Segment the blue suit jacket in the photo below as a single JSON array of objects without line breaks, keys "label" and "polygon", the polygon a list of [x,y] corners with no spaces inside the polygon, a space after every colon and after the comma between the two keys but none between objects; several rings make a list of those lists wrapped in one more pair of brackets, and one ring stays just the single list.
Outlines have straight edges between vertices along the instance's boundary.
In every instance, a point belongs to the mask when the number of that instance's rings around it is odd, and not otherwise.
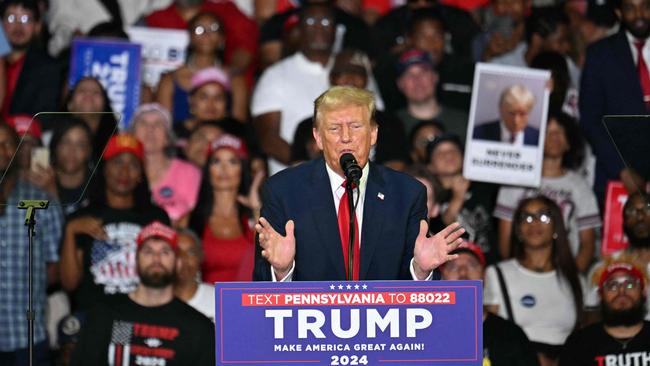
[{"label": "blue suit jacket", "polygon": [[[345,269],[334,201],[324,159],[319,158],[280,172],[269,178],[262,190],[263,205],[260,215],[269,221],[275,230],[285,236],[285,223],[291,218],[295,223],[296,253],[293,280],[313,281],[336,280],[345,280]],[[410,279],[410,261],[413,256],[414,244],[419,231],[419,221],[426,218],[426,192],[424,186],[408,175],[370,163],[365,199],[360,248],[360,280],[385,280]],[[261,247],[256,242],[254,280],[271,280],[270,265],[261,255]]]},{"label": "blue suit jacket", "polygon": [[597,158],[595,190],[602,200],[606,182],[610,179],[618,179],[620,171],[625,166],[616,151],[615,147],[602,123],[602,118],[606,115],[648,115],[643,100],[643,95],[635,63],[625,33],[622,31],[597,42],[588,48],[584,67],[582,73],[579,104],[580,112],[580,122],[585,135],[592,147]]},{"label": "blue suit jacket", "polygon": [[[490,122],[481,124],[475,127],[473,133],[473,138],[475,139],[501,142],[501,137],[500,120]],[[535,128],[530,126],[526,126],[524,130],[524,145],[537,145],[539,138],[539,130]]]}]

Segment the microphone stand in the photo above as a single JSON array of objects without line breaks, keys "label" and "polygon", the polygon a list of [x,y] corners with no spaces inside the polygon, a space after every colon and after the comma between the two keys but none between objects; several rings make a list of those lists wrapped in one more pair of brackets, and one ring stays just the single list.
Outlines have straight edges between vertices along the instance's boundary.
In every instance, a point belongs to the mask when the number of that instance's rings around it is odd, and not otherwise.
[{"label": "microphone stand", "polygon": [[33,365],[34,327],[35,314],[33,308],[33,242],[35,231],[35,224],[36,226],[35,215],[36,209],[47,209],[49,202],[48,200],[21,200],[18,205],[18,209],[26,209],[25,226],[27,226],[28,238],[28,307],[27,311],[28,331],[28,340],[29,366]]},{"label": "microphone stand", "polygon": [[348,281],[353,279],[354,261],[354,249],[355,221],[356,215],[355,210],[353,190],[353,184],[356,184],[352,180],[348,179],[346,183],[346,190],[348,202],[349,216],[349,229],[348,258],[348,264],[347,279]]}]

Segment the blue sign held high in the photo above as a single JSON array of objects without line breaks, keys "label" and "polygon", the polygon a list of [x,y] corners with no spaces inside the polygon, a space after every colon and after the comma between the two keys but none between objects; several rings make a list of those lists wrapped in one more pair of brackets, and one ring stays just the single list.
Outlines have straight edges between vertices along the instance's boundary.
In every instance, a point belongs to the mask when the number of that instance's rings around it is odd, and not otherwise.
[{"label": "blue sign held high", "polygon": [[72,51],[69,80],[69,84],[71,88],[82,78],[88,76],[97,78],[101,83],[107,92],[113,111],[121,116],[119,123],[120,129],[126,129],[140,101],[141,73],[141,46],[124,41],[81,39],[74,39],[72,45]]}]

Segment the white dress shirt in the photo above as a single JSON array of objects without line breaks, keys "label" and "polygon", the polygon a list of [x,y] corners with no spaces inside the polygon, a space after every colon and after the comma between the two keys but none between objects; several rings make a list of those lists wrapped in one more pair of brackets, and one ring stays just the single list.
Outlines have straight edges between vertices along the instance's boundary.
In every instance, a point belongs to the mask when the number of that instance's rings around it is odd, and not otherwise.
[{"label": "white dress shirt", "polygon": [[512,135],[511,131],[507,129],[504,122],[500,121],[499,123],[500,129],[501,142],[510,143],[508,144],[517,145],[523,145],[524,139],[524,132],[523,130],[519,132],[515,135],[514,141],[511,144],[511,139]]}]

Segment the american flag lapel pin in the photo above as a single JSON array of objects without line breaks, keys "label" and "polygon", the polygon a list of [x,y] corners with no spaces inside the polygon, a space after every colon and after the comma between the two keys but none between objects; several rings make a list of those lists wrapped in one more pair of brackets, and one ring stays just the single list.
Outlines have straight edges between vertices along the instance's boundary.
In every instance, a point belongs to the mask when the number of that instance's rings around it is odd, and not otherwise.
[{"label": "american flag lapel pin", "polygon": [[380,192],[378,192],[377,197],[381,200],[383,201],[384,199],[384,194]]}]

